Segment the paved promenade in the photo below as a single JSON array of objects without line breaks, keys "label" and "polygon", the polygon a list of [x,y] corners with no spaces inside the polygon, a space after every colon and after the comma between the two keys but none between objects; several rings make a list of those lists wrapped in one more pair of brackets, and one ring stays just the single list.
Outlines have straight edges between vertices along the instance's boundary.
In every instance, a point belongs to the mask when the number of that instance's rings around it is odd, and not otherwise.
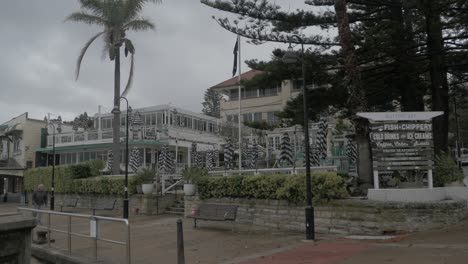
[{"label": "paved promenade", "polygon": [[[302,242],[303,234],[285,232],[269,231],[262,228],[237,224],[238,233],[231,232],[230,223],[202,222],[199,229],[192,229],[190,221],[184,221],[185,255],[187,264],[203,263],[242,264],[370,264],[382,263],[403,264],[409,263],[442,264],[466,264],[468,257],[468,221],[447,229],[402,235],[389,240],[359,240],[347,239],[342,237],[318,235],[316,242]],[[176,216],[138,216],[132,215],[130,219],[132,230],[132,263],[176,263]],[[106,263],[124,263],[124,247],[101,242],[99,242],[99,259]],[[72,238],[73,254],[84,258],[92,256],[91,245],[88,239],[80,238]],[[108,224],[100,231],[104,237],[112,239],[123,239],[122,228],[115,224]],[[89,222],[83,220],[73,221],[73,232],[89,233]],[[52,237],[57,240],[52,246],[57,248],[66,249],[66,243],[65,236],[54,232]],[[0,213],[15,211],[16,205],[11,205],[0,204]],[[64,228],[65,220],[53,219],[53,227]]]}]

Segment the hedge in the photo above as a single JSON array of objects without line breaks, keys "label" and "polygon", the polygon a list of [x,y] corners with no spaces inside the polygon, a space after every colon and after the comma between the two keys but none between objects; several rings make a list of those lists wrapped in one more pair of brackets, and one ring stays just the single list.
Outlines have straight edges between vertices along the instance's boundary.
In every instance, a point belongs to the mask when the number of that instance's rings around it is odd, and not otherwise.
[{"label": "hedge", "polygon": [[[124,176],[102,177],[92,177],[99,175],[101,161],[92,161],[71,165],[63,165],[55,167],[55,175],[54,179],[55,187],[55,192],[60,193],[94,194],[108,194],[123,195],[124,191]],[[47,190],[50,190],[52,174],[52,167],[43,167],[26,170],[24,177],[24,191],[34,191],[39,184],[44,184]],[[134,177],[129,177],[129,191],[131,194],[136,192],[136,182]]]},{"label": "hedge", "polygon": [[[251,198],[262,199],[285,200],[297,204],[305,204],[306,200],[306,179],[305,175],[265,175],[261,176],[244,176],[216,177],[210,176],[201,178],[197,181],[199,193],[201,199],[226,197],[237,198]],[[322,173],[312,173],[312,192],[314,196],[314,202],[322,202],[347,197],[348,193],[346,189],[344,179],[335,173],[328,172]]]}]

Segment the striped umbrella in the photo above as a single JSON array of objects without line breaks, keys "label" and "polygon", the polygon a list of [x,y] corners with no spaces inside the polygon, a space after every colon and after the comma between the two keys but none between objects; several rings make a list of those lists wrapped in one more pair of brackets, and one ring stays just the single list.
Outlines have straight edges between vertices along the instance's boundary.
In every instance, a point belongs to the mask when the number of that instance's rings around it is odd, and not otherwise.
[{"label": "striped umbrella", "polygon": [[318,152],[317,156],[318,154],[319,159],[325,159],[327,156],[327,141],[328,125],[327,121],[325,117],[321,117],[318,123],[318,128],[316,142],[316,147]]},{"label": "striped umbrella", "polygon": [[175,152],[173,151],[168,151],[167,169],[167,172],[170,173],[175,173]]},{"label": "striped umbrella", "polygon": [[113,154],[112,150],[108,150],[107,157],[106,166],[108,170],[112,171],[113,161]]},{"label": "striped umbrella", "polygon": [[231,140],[232,139],[228,138],[226,144],[223,145],[224,157],[224,162],[225,168],[226,170],[230,170],[233,169],[233,164],[234,148]]},{"label": "striped umbrella", "polygon": [[351,164],[355,164],[357,160],[357,146],[355,140],[352,138],[348,138],[347,142],[346,143],[346,154],[349,159]]},{"label": "striped umbrella", "polygon": [[168,147],[169,146],[165,145],[161,147],[161,150],[158,159],[158,169],[161,174],[169,173],[169,152]]},{"label": "striped umbrella", "polygon": [[293,160],[293,151],[292,146],[290,142],[290,138],[288,133],[285,133],[282,135],[280,147],[281,152],[280,153],[278,162],[281,167],[288,167],[292,165],[294,161]]},{"label": "striped umbrella", "polygon": [[258,150],[258,146],[255,142],[254,144],[248,147],[247,158],[246,166],[250,169],[255,169],[256,167],[257,162],[259,154]]},{"label": "striped umbrella", "polygon": [[141,155],[139,150],[135,147],[134,147],[131,152],[131,154],[129,160],[129,165],[131,169],[135,172],[136,172],[139,167],[140,167],[142,162],[141,159]]},{"label": "striped umbrella", "polygon": [[143,118],[142,114],[138,111],[136,111],[132,116],[132,126],[143,126],[144,124]]},{"label": "striped umbrella", "polygon": [[203,168],[202,159],[201,155],[198,151],[197,153],[197,145],[196,143],[192,143],[191,150],[191,155],[192,161],[191,166],[195,168]]},{"label": "striped umbrella", "polygon": [[206,154],[206,169],[207,167],[208,171],[211,171],[212,170],[214,166],[213,167],[214,159],[214,155],[213,151],[208,151]]},{"label": "striped umbrella", "polygon": [[[309,154],[310,166],[313,167],[320,166],[320,162],[319,151],[317,145],[314,144],[309,147]],[[305,157],[305,153],[304,155],[304,166],[306,166],[305,160],[306,161]],[[304,154],[305,152],[305,142],[303,142],[304,150]]]}]

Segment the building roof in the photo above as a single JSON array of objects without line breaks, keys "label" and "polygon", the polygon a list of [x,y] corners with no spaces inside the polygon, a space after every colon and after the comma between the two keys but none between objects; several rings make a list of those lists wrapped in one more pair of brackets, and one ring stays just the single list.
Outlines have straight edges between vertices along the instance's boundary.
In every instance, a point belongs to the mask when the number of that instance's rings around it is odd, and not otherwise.
[{"label": "building roof", "polygon": [[[238,76],[235,76],[218,84],[214,86],[210,87],[210,89],[214,89],[219,88],[234,86],[238,84]],[[241,79],[244,80],[250,80],[254,77],[258,75],[260,75],[266,73],[266,72],[258,70],[251,70],[241,74]]]}]

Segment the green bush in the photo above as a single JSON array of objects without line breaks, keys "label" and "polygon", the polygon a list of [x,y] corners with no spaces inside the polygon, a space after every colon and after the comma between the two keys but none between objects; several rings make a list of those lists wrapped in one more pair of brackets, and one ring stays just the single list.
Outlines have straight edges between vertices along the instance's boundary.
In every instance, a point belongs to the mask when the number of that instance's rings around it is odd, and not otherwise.
[{"label": "green bush", "polygon": [[[286,200],[293,203],[300,204],[304,204],[306,199],[306,179],[305,175],[264,175],[262,176],[241,176],[221,177],[203,176],[198,182],[198,189],[201,199],[212,198],[230,197],[235,198],[252,198],[263,199]],[[312,190],[315,202],[324,201],[345,197],[349,194],[346,189],[344,180],[335,173],[314,173],[312,176]]]},{"label": "green bush", "polygon": [[79,179],[91,177],[91,168],[89,164],[84,163],[80,163],[78,164],[73,164],[68,166],[72,179]]},{"label": "green bush", "polygon": [[[54,181],[55,185],[55,192],[60,193],[96,194],[101,194],[106,195],[108,194],[123,195],[124,191],[124,176],[104,177],[99,177],[87,178],[95,173],[99,173],[100,162],[89,161],[81,164],[55,166],[55,173]],[[34,191],[39,184],[44,184],[47,190],[50,191],[52,175],[52,167],[40,167],[25,171],[24,178],[24,191]],[[135,193],[136,177],[129,177],[129,193]],[[86,178],[77,178],[77,170],[82,176],[86,176],[83,172],[85,170],[91,172]],[[85,167],[88,169],[83,169]]]},{"label": "green bush", "polygon": [[186,183],[191,183],[196,184],[197,182],[200,178],[208,175],[208,170],[205,168],[187,167],[182,172],[182,176],[184,179]]},{"label": "green bush", "polygon": [[91,171],[90,172],[91,176],[97,176],[101,175],[101,172],[99,172],[105,168],[105,161],[96,159],[97,160],[90,160],[83,163],[90,165],[89,166]]},{"label": "green bush", "polygon": [[442,186],[446,183],[454,182],[463,180],[463,174],[457,165],[456,161],[448,154],[442,151],[439,155],[436,155],[435,162],[435,169],[434,186]]}]

